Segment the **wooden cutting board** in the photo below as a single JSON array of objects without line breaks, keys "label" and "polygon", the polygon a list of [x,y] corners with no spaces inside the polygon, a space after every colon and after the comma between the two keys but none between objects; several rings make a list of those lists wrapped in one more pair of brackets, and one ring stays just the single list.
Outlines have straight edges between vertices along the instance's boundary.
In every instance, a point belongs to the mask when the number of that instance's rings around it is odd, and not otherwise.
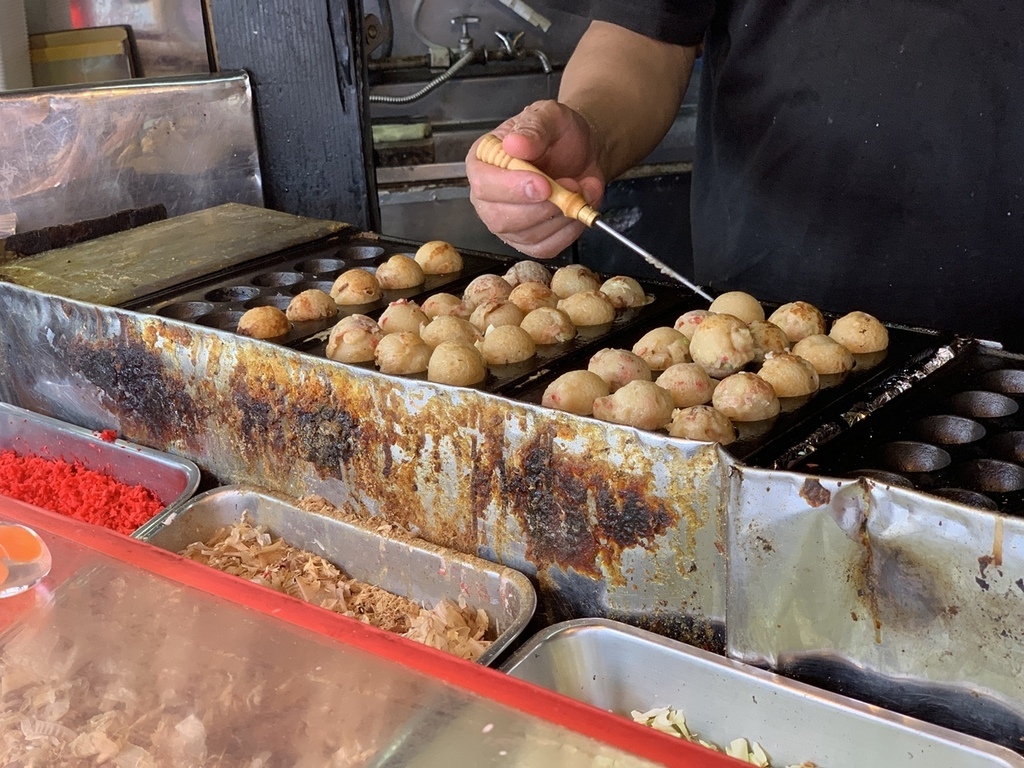
[{"label": "wooden cutting board", "polygon": [[52,250],[0,266],[0,279],[43,292],[92,303],[114,306],[228,267],[349,228],[348,224],[307,218],[257,207],[231,203],[153,223],[65,248]]}]

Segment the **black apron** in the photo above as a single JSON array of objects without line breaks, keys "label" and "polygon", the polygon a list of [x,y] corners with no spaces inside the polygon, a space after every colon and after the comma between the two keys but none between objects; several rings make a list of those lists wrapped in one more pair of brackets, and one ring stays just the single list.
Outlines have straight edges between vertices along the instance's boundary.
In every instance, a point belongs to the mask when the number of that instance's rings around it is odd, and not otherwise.
[{"label": "black apron", "polygon": [[1024,352],[1024,1],[955,2],[934,0],[735,0],[717,3],[706,39],[691,207],[696,279],[718,291],[741,288],[766,301],[807,300],[828,311],[865,310],[885,321],[939,328],[999,341]]}]

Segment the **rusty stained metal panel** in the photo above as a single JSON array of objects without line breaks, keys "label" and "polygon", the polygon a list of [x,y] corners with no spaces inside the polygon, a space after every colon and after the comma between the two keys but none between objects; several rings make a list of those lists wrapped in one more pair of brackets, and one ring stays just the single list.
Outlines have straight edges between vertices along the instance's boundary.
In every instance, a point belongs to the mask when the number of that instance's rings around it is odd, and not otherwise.
[{"label": "rusty stained metal panel", "polygon": [[347,366],[275,345],[176,321],[63,299],[0,283],[0,298],[10,318],[0,331],[5,353],[0,368],[0,395],[14,403],[94,429],[113,428],[137,442],[191,458],[216,482],[253,484],[279,494],[319,493],[335,503],[352,505],[412,529],[430,541],[517,567],[537,579],[541,615],[550,621],[581,616],[614,616],[720,651],[724,643],[724,545],[720,514],[720,456],[716,449],[507,400],[483,392],[385,376],[368,369]]},{"label": "rusty stained metal panel", "polygon": [[1024,521],[866,480],[807,479],[804,475],[736,467],[729,505],[728,652],[731,656],[839,689],[843,692],[1021,749],[1024,730]]},{"label": "rusty stained metal panel", "polygon": [[546,622],[553,622],[584,615],[613,617],[719,651],[724,645],[724,543],[721,530],[720,454],[714,448],[665,439],[660,436],[530,407],[523,411],[506,409],[506,445],[493,456],[495,471],[480,475],[490,489],[477,497],[483,503],[483,539],[493,555],[535,577],[542,591],[558,597],[542,606]]}]

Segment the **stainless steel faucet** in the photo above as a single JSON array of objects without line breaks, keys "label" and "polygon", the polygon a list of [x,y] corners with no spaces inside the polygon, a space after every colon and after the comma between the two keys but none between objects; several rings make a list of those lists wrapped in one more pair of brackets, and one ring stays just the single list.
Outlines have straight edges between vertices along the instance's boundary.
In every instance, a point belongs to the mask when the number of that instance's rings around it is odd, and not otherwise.
[{"label": "stainless steel faucet", "polygon": [[469,26],[472,24],[479,24],[481,17],[469,15],[460,15],[451,19],[452,26],[461,26],[461,33],[459,39],[459,52],[465,54],[473,49],[473,40],[469,33]]},{"label": "stainless steel faucet", "polygon": [[501,45],[499,53],[501,58],[520,59],[530,56],[537,58],[540,63],[545,74],[551,74],[552,68],[548,56],[538,48],[522,48],[521,43],[525,31],[510,32],[496,29],[495,34]]},{"label": "stainless steel faucet", "polygon": [[496,30],[495,35],[500,41],[503,53],[509,58],[516,58],[521,51],[520,44],[525,33],[524,31],[512,32],[501,30]]}]

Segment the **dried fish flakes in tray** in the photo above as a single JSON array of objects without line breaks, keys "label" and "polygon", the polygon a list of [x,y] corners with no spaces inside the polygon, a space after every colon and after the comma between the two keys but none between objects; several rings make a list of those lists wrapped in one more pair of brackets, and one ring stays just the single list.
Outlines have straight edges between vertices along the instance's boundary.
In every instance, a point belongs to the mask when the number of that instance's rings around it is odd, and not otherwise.
[{"label": "dried fish flakes in tray", "polygon": [[446,597],[428,611],[407,598],[352,578],[336,566],[322,557],[292,546],[280,538],[274,538],[265,527],[253,525],[244,512],[240,521],[219,530],[209,541],[193,543],[180,553],[185,557],[313,604],[468,660],[477,660],[492,643],[489,618],[482,609],[471,609],[460,595],[458,604]]}]

